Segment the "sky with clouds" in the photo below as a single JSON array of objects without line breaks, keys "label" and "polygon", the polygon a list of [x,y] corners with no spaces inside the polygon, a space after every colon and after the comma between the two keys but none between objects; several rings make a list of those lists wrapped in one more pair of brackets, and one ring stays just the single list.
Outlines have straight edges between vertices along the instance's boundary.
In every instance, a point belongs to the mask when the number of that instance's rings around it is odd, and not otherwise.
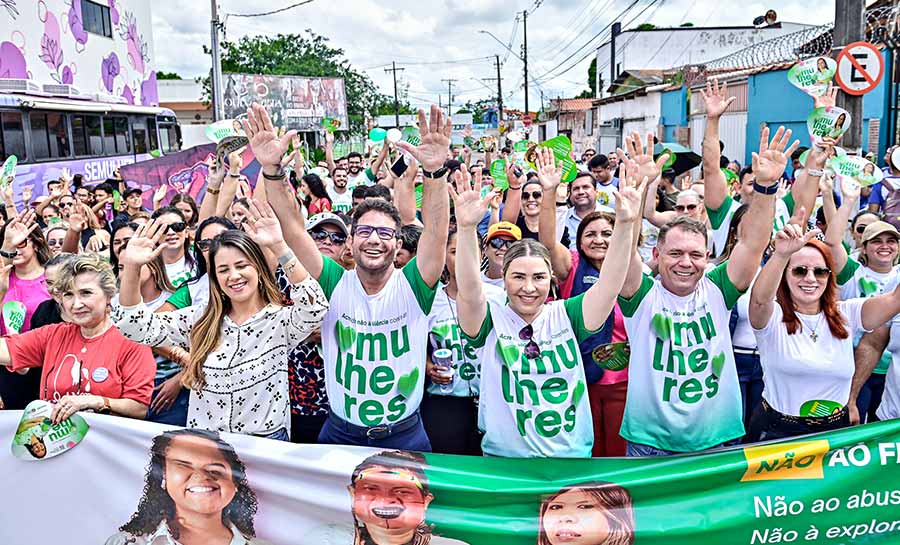
[{"label": "sky with clouds", "polygon": [[[823,24],[834,20],[834,0],[799,1],[795,0],[660,0],[641,13],[652,0],[639,0],[623,19],[616,18],[635,0],[314,0],[310,3],[276,15],[247,18],[227,15],[226,32],[230,41],[244,36],[297,32],[310,29],[329,38],[332,46],[343,49],[352,66],[367,73],[384,94],[393,94],[392,76],[383,69],[395,60],[404,70],[398,74],[400,84],[408,86],[410,101],[416,106],[438,102],[438,93],[446,102],[447,84],[441,80],[453,79],[454,105],[495,95],[496,83],[482,79],[497,77],[493,55],[500,55],[502,82],[507,107],[523,107],[522,62],[482,30],[489,31],[519,54],[523,36],[522,24],[515,24],[516,13],[529,9],[528,26],[529,71],[537,80],[530,89],[530,108],[535,111],[542,90],[546,98],[572,96],[586,88],[587,70],[595,48],[608,39],[608,31],[602,32],[615,18],[623,22],[623,30],[647,21],[658,26],[675,26],[688,21],[697,26],[750,25],[753,18],[774,7],[782,21]],[[155,0],[152,9],[156,69],[176,72],[185,78],[208,74],[211,59],[202,52],[210,37],[210,3],[205,0]],[[268,12],[293,4],[296,0],[219,0],[220,15]],[[552,77],[539,77],[553,71]]]}]

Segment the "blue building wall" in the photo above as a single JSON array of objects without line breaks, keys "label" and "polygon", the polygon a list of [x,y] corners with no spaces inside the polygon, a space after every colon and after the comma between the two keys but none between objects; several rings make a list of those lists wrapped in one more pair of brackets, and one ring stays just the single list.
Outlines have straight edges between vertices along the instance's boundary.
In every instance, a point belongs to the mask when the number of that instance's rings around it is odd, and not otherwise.
[{"label": "blue building wall", "polygon": [[[773,132],[780,124],[793,131],[792,139],[799,139],[802,146],[810,147],[810,140],[806,124],[806,120],[813,107],[813,99],[787,81],[787,70],[779,70],[749,76],[748,93],[748,107],[746,149],[746,157],[758,150],[760,128],[765,122]],[[888,144],[888,123],[886,117],[889,85],[885,83],[889,78],[884,76],[876,89],[864,96],[863,109],[863,120],[853,119],[853,123],[863,122],[862,135],[863,149],[868,148],[868,120],[874,118],[881,119],[878,146],[878,157],[882,156]]]},{"label": "blue building wall", "polygon": [[676,131],[679,126],[688,126],[688,106],[687,102],[688,90],[685,86],[683,88],[661,93],[660,110],[660,124],[664,126],[664,141],[669,142],[676,142]]}]

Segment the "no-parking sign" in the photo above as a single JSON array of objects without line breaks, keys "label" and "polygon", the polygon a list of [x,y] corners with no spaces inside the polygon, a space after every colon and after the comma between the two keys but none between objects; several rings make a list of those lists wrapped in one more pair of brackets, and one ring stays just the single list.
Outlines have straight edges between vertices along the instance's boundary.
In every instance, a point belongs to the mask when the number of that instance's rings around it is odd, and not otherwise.
[{"label": "no-parking sign", "polygon": [[883,76],[884,70],[884,62],[879,50],[871,43],[861,41],[852,43],[843,48],[837,58],[837,71],[834,79],[845,93],[857,96],[865,94],[873,90],[878,84]]}]

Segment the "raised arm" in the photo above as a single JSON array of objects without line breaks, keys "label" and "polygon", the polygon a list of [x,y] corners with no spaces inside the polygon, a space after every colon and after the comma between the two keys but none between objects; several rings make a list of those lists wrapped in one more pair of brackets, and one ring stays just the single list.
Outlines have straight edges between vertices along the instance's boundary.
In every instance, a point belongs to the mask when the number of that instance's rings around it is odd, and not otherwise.
[{"label": "raised arm", "polygon": [[[643,199],[643,210],[644,216],[650,223],[656,227],[661,227],[670,221],[677,217],[677,212],[673,211],[660,212],[656,210],[654,199],[648,198]],[[657,191],[659,183],[659,178],[650,184],[646,193],[648,195],[655,195]]]},{"label": "raised arm", "polygon": [[861,422],[856,403],[859,393],[878,364],[890,340],[890,325],[885,325],[863,335],[855,351],[855,369],[851,384],[850,397],[847,405],[850,413],[850,423],[855,426]]},{"label": "raised arm", "polygon": [[856,209],[860,193],[860,186],[853,182],[841,183],[842,202],[833,218],[829,220],[825,235],[825,242],[831,251],[835,269],[835,274],[839,274],[847,264],[848,254],[842,243],[843,236],[847,229],[851,217]]},{"label": "raised arm", "polygon": [[325,131],[325,142],[324,146],[325,152],[325,158],[329,174],[333,176],[333,173],[336,166],[334,159],[334,142],[335,136],[333,132]]},{"label": "raised arm", "polygon": [[[768,139],[770,130],[765,126],[761,132],[759,153],[752,153],[752,165],[756,178],[753,197],[748,211],[743,220],[742,231],[749,235],[740,237],[727,263],[727,274],[733,285],[740,291],[746,290],[753,281],[766,248],[769,243],[773,226],[775,193],[771,190],[776,190],[787,163],[787,159],[799,145],[799,140],[788,146],[792,131],[779,127],[770,143]],[[805,210],[801,207],[796,213]]]},{"label": "raised arm", "polygon": [[702,156],[703,176],[706,186],[704,198],[704,203],[707,209],[718,210],[722,205],[728,193],[726,179],[720,168],[721,152],[719,136],[719,121],[721,116],[736,98],[727,96],[727,83],[723,82],[720,87],[718,80],[707,81],[706,90],[700,90],[705,102],[707,115],[706,126],[702,147]]},{"label": "raised arm", "polygon": [[[394,186],[394,201],[401,216],[402,225],[421,225],[416,216],[415,183],[415,179],[418,169],[417,163],[413,165],[409,165],[400,178],[395,181]],[[387,177],[393,177],[392,173]]]},{"label": "raised arm", "polygon": [[463,332],[470,337],[477,337],[487,313],[487,302],[483,291],[480,268],[481,259],[478,238],[477,227],[487,211],[488,204],[494,194],[490,193],[483,198],[480,195],[480,191],[472,186],[469,172],[461,169],[456,176],[456,190],[451,188],[450,192],[453,199],[458,229],[457,239],[456,272],[457,285],[466,287],[458,291],[457,300],[458,321]]},{"label": "raised arm", "polygon": [[873,330],[883,325],[900,312],[900,284],[890,292],[867,299],[863,304],[861,312],[861,319],[863,328],[867,331]]},{"label": "raised arm", "polygon": [[224,180],[225,170],[225,166],[217,157],[214,163],[209,166],[206,189],[204,198],[201,204],[198,216],[198,224],[210,217],[216,215],[217,207]]},{"label": "raised arm", "polygon": [[243,167],[243,161],[242,154],[238,151],[230,154],[228,158],[228,168],[223,181],[221,190],[215,211],[215,215],[221,217],[225,217],[237,194],[240,176],[241,171]]},{"label": "raised arm", "polygon": [[247,119],[243,121],[244,131],[250,139],[250,147],[260,164],[269,201],[284,234],[284,240],[309,274],[318,279],[323,267],[323,259],[314,241],[305,230],[305,225],[296,202],[294,192],[281,165],[281,160],[295,131],[290,131],[279,138],[264,107],[254,103],[248,111]]},{"label": "raised arm", "polygon": [[551,263],[554,274],[559,282],[564,282],[570,274],[572,269],[572,255],[569,249],[561,244],[557,236],[556,205],[556,192],[561,180],[562,172],[562,163],[555,161],[552,151],[548,148],[538,148],[536,156],[536,166],[543,194],[539,219],[539,241],[551,251]]},{"label": "raised arm", "polygon": [[419,161],[425,173],[422,204],[423,231],[420,239],[416,262],[420,275],[427,285],[435,286],[444,269],[449,226],[449,202],[446,173],[439,178],[429,178],[428,173],[433,173],[443,168],[449,146],[452,126],[450,119],[445,119],[442,110],[435,105],[431,105],[430,120],[426,120],[424,110],[419,110],[419,126],[422,134],[419,146],[414,146],[401,140],[397,145],[408,152]]},{"label": "raised arm", "polygon": [[820,232],[814,229],[804,234],[802,226],[790,222],[780,231],[776,234],[774,243],[775,251],[761,271],[753,284],[749,306],[749,317],[752,326],[757,329],[761,329],[765,327],[771,317],[774,310],[776,292],[791,256],[805,246],[807,242],[816,236]]},{"label": "raised arm", "polygon": [[507,173],[508,187],[506,194],[506,198],[502,212],[501,221],[507,221],[515,224],[521,211],[521,190],[526,178],[524,174],[521,176],[515,176],[515,163],[509,163],[506,169]]},{"label": "raised arm", "polygon": [[388,156],[390,151],[390,147],[387,139],[385,139],[381,149],[369,168],[373,176],[377,179],[378,172],[380,171]]}]

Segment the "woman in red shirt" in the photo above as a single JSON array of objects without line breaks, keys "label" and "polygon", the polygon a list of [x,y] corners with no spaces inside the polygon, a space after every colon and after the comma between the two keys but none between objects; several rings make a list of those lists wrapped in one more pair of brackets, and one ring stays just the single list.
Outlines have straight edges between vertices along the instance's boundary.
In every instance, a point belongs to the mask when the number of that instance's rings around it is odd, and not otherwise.
[{"label": "woman in red shirt", "polygon": [[[76,257],[63,268],[57,286],[65,313],[71,317],[71,322],[49,325],[15,336],[0,339],[0,363],[15,371],[33,367],[41,367],[40,399],[56,402],[51,418],[57,424],[79,411],[85,410],[143,419],[146,415],[152,392],[156,365],[150,349],[126,339],[112,323],[109,317],[110,301],[116,292],[115,278],[109,265],[95,254],[84,254]],[[26,237],[29,228],[19,223],[7,227],[19,230]],[[11,260],[2,256],[3,265]],[[10,252],[4,247],[1,254]]]},{"label": "woman in red shirt", "polygon": [[332,203],[324,186],[320,178],[315,174],[308,174],[302,178],[298,195],[304,205],[307,208],[308,218],[323,212],[330,212],[332,209]]}]

